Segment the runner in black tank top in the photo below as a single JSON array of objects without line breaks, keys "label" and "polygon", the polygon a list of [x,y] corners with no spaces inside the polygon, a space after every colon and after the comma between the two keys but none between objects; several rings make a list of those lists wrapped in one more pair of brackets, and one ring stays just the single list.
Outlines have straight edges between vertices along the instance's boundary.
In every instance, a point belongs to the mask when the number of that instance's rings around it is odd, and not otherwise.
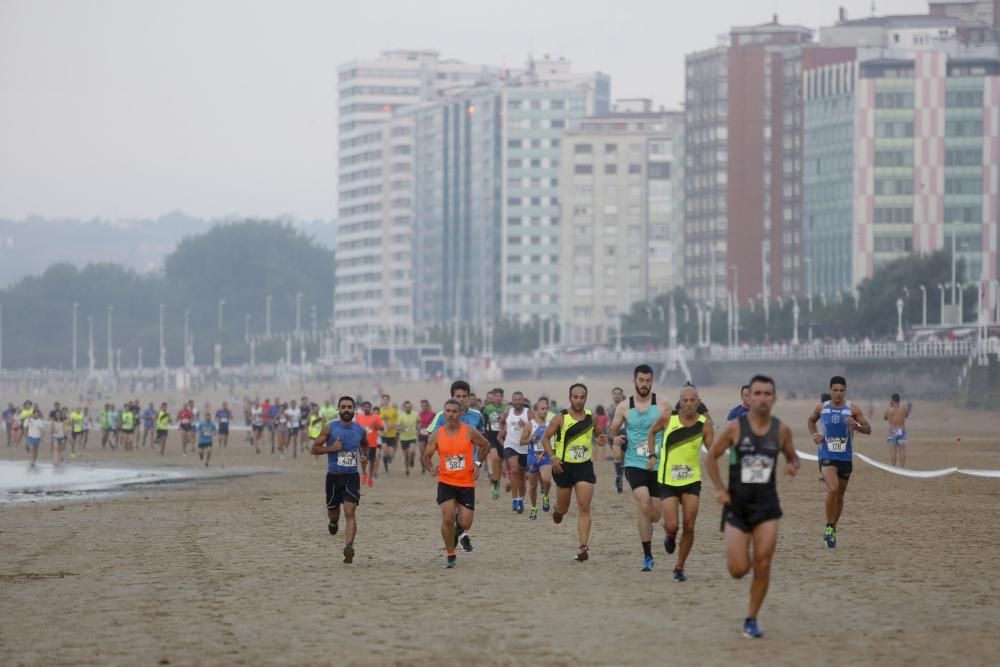
[{"label": "runner in black tank top", "polygon": [[[777,541],[778,523],[781,513],[775,482],[775,473],[779,452],[783,452],[787,461],[786,474],[796,475],[800,462],[793,446],[791,430],[770,414],[776,398],[776,390],[773,380],[765,376],[755,376],[750,383],[750,412],[736,421],[730,422],[712,446],[705,465],[717,491],[716,499],[724,506],[724,529],[728,569],[734,578],[741,578],[752,570],[753,574],[748,617],[744,621],[743,633],[746,637],[757,638],[763,635],[757,625],[756,618],[768,588],[771,562]],[[728,489],[723,483],[716,461],[731,447],[735,450],[735,463],[730,465],[730,477]]]}]

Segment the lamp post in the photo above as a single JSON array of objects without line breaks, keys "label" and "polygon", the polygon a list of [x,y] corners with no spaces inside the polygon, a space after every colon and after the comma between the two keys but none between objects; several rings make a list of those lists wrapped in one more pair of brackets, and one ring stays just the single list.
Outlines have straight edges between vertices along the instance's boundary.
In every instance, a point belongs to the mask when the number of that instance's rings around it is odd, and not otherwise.
[{"label": "lamp post", "polygon": [[223,328],[223,308],[226,303],[225,299],[220,299],[218,302],[218,329],[221,331]]},{"label": "lamp post", "polygon": [[297,337],[301,338],[301,306],[303,295],[301,291],[296,294],[296,321],[295,328]]},{"label": "lamp post", "polygon": [[114,371],[114,354],[112,346],[112,315],[114,307],[113,305],[108,305],[107,310],[107,344],[108,366],[109,371]]},{"label": "lamp post", "polygon": [[903,342],[904,338],[903,334],[902,319],[904,303],[903,298],[898,298],[896,302],[897,316],[897,329],[896,342],[899,343]]},{"label": "lamp post", "polygon": [[318,334],[317,305],[313,304],[311,307],[311,329],[312,337],[315,339]]},{"label": "lamp post", "polygon": [[792,343],[795,347],[799,345],[799,321],[800,309],[797,302],[797,298],[793,295],[791,298],[793,302],[793,338]]},{"label": "lamp post", "polygon": [[695,303],[694,307],[695,311],[698,329],[697,340],[697,345],[701,348],[704,338],[704,328],[703,311],[701,306],[699,303]]},{"label": "lamp post", "polygon": [[89,368],[90,375],[94,373],[95,367],[94,342],[93,329],[93,316],[88,316],[88,346]]},{"label": "lamp post", "polygon": [[927,291],[925,285],[918,285],[922,295],[922,327],[927,328]]},{"label": "lamp post", "polygon": [[252,316],[249,314],[245,314],[245,329],[244,338],[247,343],[250,339],[250,324]]},{"label": "lamp post", "polygon": [[943,326],[944,322],[945,290],[944,284],[939,283],[937,286],[940,292],[940,304],[939,325]]},{"label": "lamp post", "polygon": [[271,333],[271,305],[273,297],[269,295],[266,298],[265,321],[265,336],[270,339]]},{"label": "lamp post", "polygon": [[161,369],[166,369],[165,356],[165,343],[164,339],[165,333],[165,304],[161,303],[159,306],[159,363]]},{"label": "lamp post", "polygon": [[190,309],[185,309],[184,314],[183,346],[184,361],[183,365],[186,370],[189,364],[189,327]]},{"label": "lamp post", "polygon": [[77,333],[79,302],[73,302],[72,333],[72,369],[75,375],[78,365],[77,344]]}]

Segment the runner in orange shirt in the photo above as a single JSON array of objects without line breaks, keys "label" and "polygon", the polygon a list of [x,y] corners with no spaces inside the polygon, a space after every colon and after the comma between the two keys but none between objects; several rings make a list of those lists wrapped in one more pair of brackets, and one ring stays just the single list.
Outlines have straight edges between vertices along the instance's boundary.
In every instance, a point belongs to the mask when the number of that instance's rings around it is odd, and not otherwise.
[{"label": "runner in orange shirt", "polygon": [[456,521],[461,530],[468,532],[472,527],[475,499],[475,486],[483,460],[490,447],[489,443],[479,431],[459,421],[463,410],[460,402],[450,398],[444,406],[445,426],[433,431],[423,457],[424,464],[429,470],[434,452],[439,454],[439,465],[437,499],[442,515],[441,532],[447,552],[446,568],[453,568],[457,565],[456,544]]},{"label": "runner in orange shirt", "polygon": [[362,465],[361,484],[372,487],[378,471],[379,432],[385,432],[385,424],[379,415],[374,413],[371,402],[365,401],[362,405],[362,412],[355,417],[355,421],[366,430],[366,441],[362,446]]}]

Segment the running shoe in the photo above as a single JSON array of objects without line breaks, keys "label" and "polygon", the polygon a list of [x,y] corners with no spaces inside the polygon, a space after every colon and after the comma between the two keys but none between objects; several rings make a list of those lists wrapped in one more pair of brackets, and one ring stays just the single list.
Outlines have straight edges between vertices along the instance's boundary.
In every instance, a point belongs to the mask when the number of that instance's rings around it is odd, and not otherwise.
[{"label": "running shoe", "polygon": [[588,548],[585,544],[579,547],[578,552],[575,557],[576,562],[584,562],[588,560],[589,556]]},{"label": "running shoe", "polygon": [[555,524],[559,524],[561,523],[563,518],[563,514],[557,511],[553,511],[552,513],[552,517]]},{"label": "running shoe", "polygon": [[331,535],[336,535],[339,529],[339,522],[335,521],[330,521],[328,525],[328,530]]},{"label": "running shoe", "polygon": [[447,557],[445,567],[447,569],[455,568],[457,564],[457,555],[451,555]]},{"label": "running shoe", "polygon": [[672,574],[673,581],[678,582],[684,582],[688,579],[684,573],[683,568],[675,567]]},{"label": "running shoe", "polygon": [[654,558],[651,556],[649,556],[644,558],[642,567],[641,571],[644,572],[652,571],[654,567]]},{"label": "running shoe", "polygon": [[676,548],[676,535],[666,534],[664,540],[664,547],[667,554],[673,554]]},{"label": "running shoe", "polygon": [[529,519],[532,520],[537,520],[538,515],[538,511],[537,507],[533,506],[530,508],[529,515]]},{"label": "running shoe", "polygon": [[827,526],[824,532],[824,539],[828,548],[835,548],[837,543],[837,536],[835,527],[831,526]]},{"label": "running shoe", "polygon": [[542,512],[550,512],[550,500],[548,495],[543,495],[542,500]]},{"label": "running shoe", "polygon": [[500,485],[498,481],[491,481],[491,496],[493,500],[497,500],[500,496]]},{"label": "running shoe", "polygon": [[360,482],[362,486],[366,485],[368,481],[368,477],[367,474],[363,473],[361,475],[361,482]]},{"label": "running shoe", "polygon": [[616,477],[615,484],[616,490],[618,494],[622,494],[623,492],[623,482],[621,477],[619,476],[620,477]]},{"label": "running shoe", "polygon": [[374,478],[370,476],[369,476],[367,480],[368,485],[370,488],[374,486]]},{"label": "running shoe", "polygon": [[343,550],[344,560],[343,562],[348,564],[352,563],[355,552],[352,544],[347,544]]},{"label": "running shoe", "polygon": [[518,501],[515,497],[513,500],[512,498],[512,511],[517,513],[518,509]]},{"label": "running shoe", "polygon": [[746,618],[743,627],[743,637],[755,639],[763,637],[763,633],[758,626],[755,618]]},{"label": "running shoe", "polygon": [[464,552],[472,552],[473,548],[470,537],[467,533],[463,533],[459,540],[460,544]]},{"label": "running shoe", "polygon": [[520,514],[524,512],[524,504],[523,499],[519,499],[518,498],[517,503],[516,511]]}]

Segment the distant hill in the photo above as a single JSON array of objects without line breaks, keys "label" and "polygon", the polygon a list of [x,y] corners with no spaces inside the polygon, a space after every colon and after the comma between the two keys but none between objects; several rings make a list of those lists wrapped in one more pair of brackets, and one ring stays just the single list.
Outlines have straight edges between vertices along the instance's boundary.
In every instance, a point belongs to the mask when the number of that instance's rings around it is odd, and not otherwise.
[{"label": "distant hill", "polygon": [[[6,288],[24,277],[40,274],[54,264],[65,263],[80,267],[96,262],[109,262],[143,273],[160,270],[165,259],[185,237],[206,232],[216,221],[201,220],[176,211],[151,220],[117,221],[95,220],[55,220],[33,217],[17,221],[0,219],[0,288]],[[289,221],[327,248],[333,249],[333,223]]]}]

